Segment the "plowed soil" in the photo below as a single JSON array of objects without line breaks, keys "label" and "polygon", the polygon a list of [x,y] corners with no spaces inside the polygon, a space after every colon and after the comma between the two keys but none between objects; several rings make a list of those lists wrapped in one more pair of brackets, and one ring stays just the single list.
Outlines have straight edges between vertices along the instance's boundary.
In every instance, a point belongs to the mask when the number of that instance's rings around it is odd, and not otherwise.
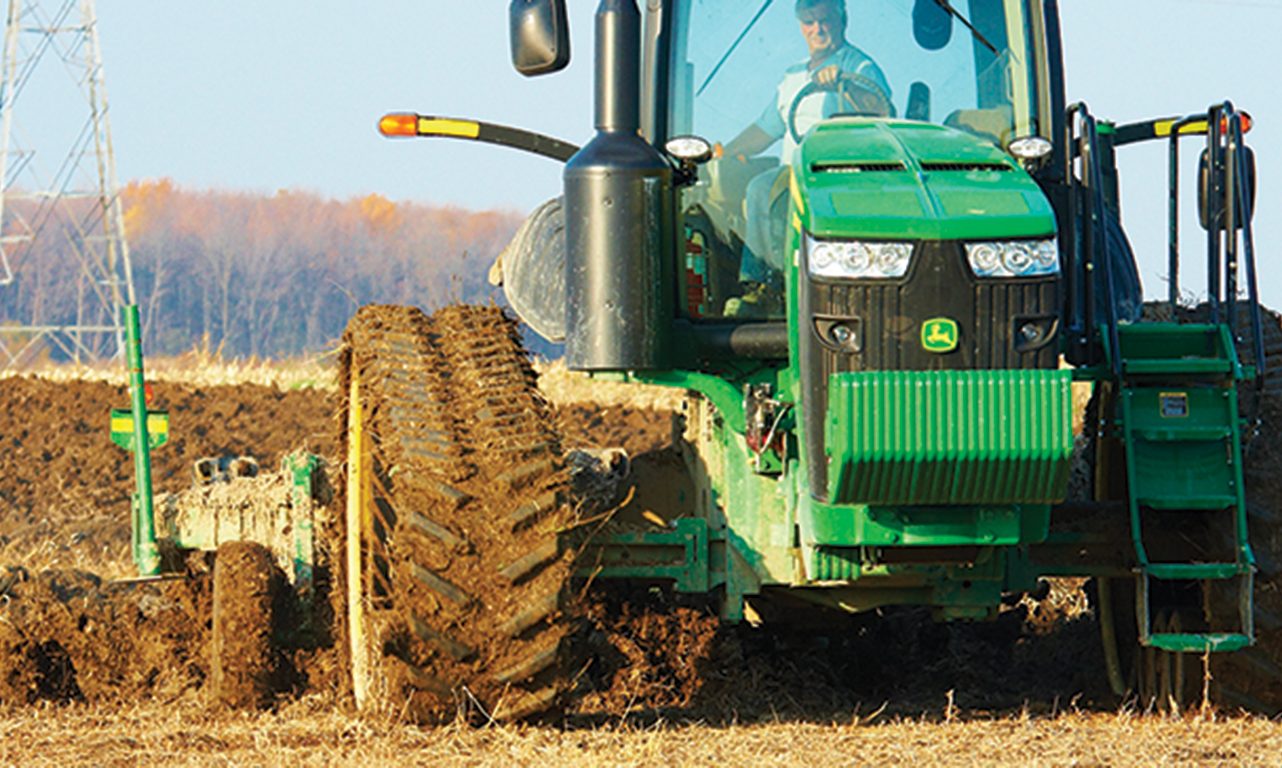
[{"label": "plowed soil", "polygon": [[[110,409],[129,407],[127,390],[104,383],[83,381],[52,382],[37,378],[0,378],[0,562],[40,567],[75,568],[113,577],[129,575],[129,501],[134,486],[131,455],[110,443],[108,425]],[[150,407],[170,412],[170,442],[153,452],[153,479],[156,492],[176,492],[192,485],[192,464],[199,458],[226,454],[254,456],[266,470],[274,468],[286,452],[301,447],[326,456],[333,454],[332,394],[314,391],[283,392],[267,387],[248,385],[199,388],[157,381]]]},{"label": "plowed soil", "polygon": [[[820,723],[855,711],[926,712],[954,706],[969,712],[1028,709],[1054,711],[1067,705],[1116,707],[1103,691],[1095,621],[1081,610],[1025,622],[1025,613],[1045,614],[1046,605],[1017,605],[993,625],[936,625],[925,612],[901,611],[860,618],[826,618],[788,630],[719,627],[706,606],[676,602],[663,592],[596,591],[590,596],[578,714],[590,723],[630,715],[693,718],[720,723],[787,716]],[[107,440],[107,412],[126,403],[124,390],[108,384],[19,378],[0,380],[0,643],[0,703],[13,706],[40,702],[169,700],[202,691],[208,678],[212,583],[197,561],[190,579],[141,585],[110,581],[130,574],[128,508],[133,476],[129,456]],[[200,388],[157,383],[153,406],[170,409],[172,442],[155,452],[157,489],[174,492],[190,485],[190,465],[197,458],[228,453],[253,455],[266,468],[274,467],[284,453],[300,447],[334,458],[336,397],[315,391],[283,392],[254,385]],[[618,407],[602,410],[578,404],[557,411],[564,449],[621,445],[635,456],[671,444],[671,413]],[[1275,439],[1254,441],[1248,461],[1255,505],[1282,510],[1282,461]],[[301,671],[315,690],[326,674],[319,668]],[[1282,422],[1276,403],[1265,410],[1273,429]]]}]

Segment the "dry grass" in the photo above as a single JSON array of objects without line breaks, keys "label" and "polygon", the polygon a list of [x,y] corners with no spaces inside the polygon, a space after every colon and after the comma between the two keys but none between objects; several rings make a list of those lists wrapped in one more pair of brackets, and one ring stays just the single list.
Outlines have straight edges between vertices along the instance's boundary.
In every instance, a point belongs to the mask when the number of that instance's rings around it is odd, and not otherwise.
[{"label": "dry grass", "polygon": [[0,764],[13,765],[381,765],[487,766],[568,765],[591,767],[649,765],[757,766],[770,765],[909,765],[919,768],[935,766],[1062,765],[1150,766],[1155,765],[1277,765],[1282,758],[1282,724],[1255,718],[1168,718],[1070,712],[1051,717],[1014,716],[984,719],[948,718],[945,712],[913,719],[868,722],[853,714],[846,722],[745,724],[714,727],[695,723],[613,724],[578,728],[518,727],[424,729],[359,719],[318,702],[302,701],[277,714],[211,714],[195,701],[174,705],[152,704],[130,708],[74,707],[17,710],[0,719]]},{"label": "dry grass", "polygon": [[[335,385],[335,351],[299,358],[283,360],[259,359],[227,359],[214,352],[198,349],[173,357],[147,357],[144,362],[147,380],[164,381],[200,386],[255,384],[286,390],[311,388],[332,389]],[[108,361],[91,365],[64,363],[45,363],[16,370],[0,370],[0,380],[6,376],[29,375],[53,381],[101,381],[120,386],[127,384],[127,372],[123,363],[118,361]]]},{"label": "dry grass", "polygon": [[[227,359],[216,353],[198,349],[173,357],[148,357],[145,361],[147,379],[201,386],[256,384],[286,390],[309,388],[332,390],[336,385],[335,351],[299,358],[281,360],[261,359]],[[608,407],[626,406],[647,409],[677,410],[684,397],[684,392],[676,389],[593,378],[585,373],[569,371],[562,360],[538,361],[534,365],[539,377],[539,387],[553,404],[595,403]],[[119,386],[127,385],[127,373],[122,363],[110,361],[93,365],[78,365],[67,363],[44,363],[19,370],[0,370],[0,379],[10,376],[29,375],[56,382],[81,380],[102,381]]]},{"label": "dry grass", "polygon": [[593,403],[607,408],[625,406],[632,408],[675,411],[679,409],[685,397],[684,390],[667,387],[612,381],[580,372],[570,371],[562,360],[537,362],[535,366],[539,376],[539,387],[551,402],[558,405],[578,403]]}]

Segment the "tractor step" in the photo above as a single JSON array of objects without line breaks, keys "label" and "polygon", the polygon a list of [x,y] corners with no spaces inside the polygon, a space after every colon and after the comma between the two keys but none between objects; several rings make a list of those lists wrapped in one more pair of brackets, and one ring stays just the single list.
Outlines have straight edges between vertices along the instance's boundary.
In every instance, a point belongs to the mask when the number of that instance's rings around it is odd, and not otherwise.
[{"label": "tractor step", "polygon": [[1181,382],[1191,377],[1200,378],[1212,377],[1232,379],[1238,372],[1238,365],[1227,326],[1219,324],[1187,324],[1144,322],[1119,327],[1120,369],[1124,377],[1140,377],[1164,379]]},{"label": "tractor step", "polygon": [[1239,651],[1253,644],[1252,638],[1248,635],[1239,633],[1156,633],[1149,636],[1147,646],[1171,652],[1196,653],[1210,652],[1214,653]]},{"label": "tractor step", "polygon": [[1238,563],[1150,563],[1144,569],[1151,578],[1162,580],[1225,580],[1235,578],[1249,572],[1249,566]]},{"label": "tractor step", "polygon": [[1180,358],[1178,359],[1134,360],[1125,361],[1122,370],[1127,375],[1148,376],[1170,374],[1196,375],[1215,374],[1227,375],[1233,371],[1230,361],[1216,358]]},{"label": "tractor step", "polygon": [[1157,429],[1140,429],[1135,431],[1138,437],[1151,442],[1193,442],[1220,441],[1231,437],[1231,429],[1224,426],[1201,427],[1197,426],[1170,426]]},{"label": "tractor step", "polygon": [[1202,494],[1198,495],[1146,496],[1137,497],[1136,502],[1140,506],[1156,510],[1175,511],[1217,511],[1226,509],[1237,505],[1238,499],[1235,495],[1223,494]]},{"label": "tractor step", "polygon": [[[1255,563],[1248,541],[1240,437],[1241,418],[1235,385],[1242,372],[1227,325],[1215,324],[1136,323],[1119,329],[1120,395],[1116,416],[1125,450],[1132,540],[1137,562],[1137,617],[1141,645],[1179,652],[1234,651],[1252,644],[1254,635],[1253,590]],[[1153,582],[1201,582],[1204,588],[1219,582],[1236,581],[1236,599],[1229,598],[1227,589],[1204,589],[1204,599],[1227,603],[1213,613],[1226,618],[1236,614],[1234,626],[1209,628],[1192,634],[1164,622],[1170,620],[1170,585],[1153,590]],[[1168,531],[1146,530],[1144,509],[1164,513],[1206,513],[1207,530],[1197,535],[1189,530],[1181,547],[1171,554]],[[1200,562],[1221,538],[1232,543],[1231,551],[1214,557],[1233,562]],[[1163,562],[1150,562],[1150,543],[1164,542]]]}]

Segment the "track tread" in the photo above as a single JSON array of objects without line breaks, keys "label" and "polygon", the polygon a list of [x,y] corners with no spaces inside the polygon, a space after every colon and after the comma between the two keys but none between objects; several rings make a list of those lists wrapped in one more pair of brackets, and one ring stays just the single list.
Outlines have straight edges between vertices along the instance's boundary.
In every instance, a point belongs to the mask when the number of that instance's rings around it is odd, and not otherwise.
[{"label": "track tread", "polygon": [[568,482],[550,412],[520,344],[515,325],[496,308],[450,307],[430,316],[404,307],[371,307],[356,313],[345,336],[343,390],[348,392],[353,367],[359,370],[377,480],[371,489],[386,502],[388,539],[380,552],[391,575],[391,608],[379,617],[390,633],[386,642],[389,709],[411,708],[411,716],[422,721],[448,720],[457,713],[463,690],[499,720],[512,720],[556,711],[570,683],[563,671],[572,625],[567,610],[572,561],[559,537],[572,521],[573,510],[563,502]]}]

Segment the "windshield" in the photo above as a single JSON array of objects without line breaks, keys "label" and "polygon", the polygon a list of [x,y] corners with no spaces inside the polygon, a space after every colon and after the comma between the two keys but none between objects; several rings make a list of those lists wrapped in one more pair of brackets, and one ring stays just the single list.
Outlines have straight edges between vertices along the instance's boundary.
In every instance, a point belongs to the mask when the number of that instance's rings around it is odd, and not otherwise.
[{"label": "windshield", "polygon": [[[1013,138],[1039,134],[1037,72],[1025,0],[685,0],[677,5],[672,40],[668,136],[696,134],[719,146],[721,156],[701,169],[699,183],[682,192],[687,251],[687,289],[690,316],[725,316],[748,312],[772,318],[783,312],[779,291],[786,223],[786,166],[809,130],[820,120],[839,114],[857,114],[933,122],[969,132],[1003,147]],[[734,276],[719,274],[735,266]]]},{"label": "windshield", "polygon": [[[854,68],[888,93],[893,116],[945,124],[976,132],[1002,146],[1013,137],[1038,134],[1035,73],[1023,0],[953,0],[948,4],[959,17],[950,21],[946,11],[931,0],[837,0],[845,11],[844,43],[832,62],[847,68],[853,60],[861,63]],[[692,133],[725,143],[779,102],[780,88],[790,75],[811,75],[827,61],[813,62],[805,25],[798,19],[797,0],[749,3],[725,0],[688,0],[676,18],[670,135]],[[809,4],[821,13],[827,2],[816,0]],[[782,140],[770,149],[777,157],[784,149]],[[859,111],[847,106],[834,112]],[[962,21],[974,25],[974,33]]]}]

